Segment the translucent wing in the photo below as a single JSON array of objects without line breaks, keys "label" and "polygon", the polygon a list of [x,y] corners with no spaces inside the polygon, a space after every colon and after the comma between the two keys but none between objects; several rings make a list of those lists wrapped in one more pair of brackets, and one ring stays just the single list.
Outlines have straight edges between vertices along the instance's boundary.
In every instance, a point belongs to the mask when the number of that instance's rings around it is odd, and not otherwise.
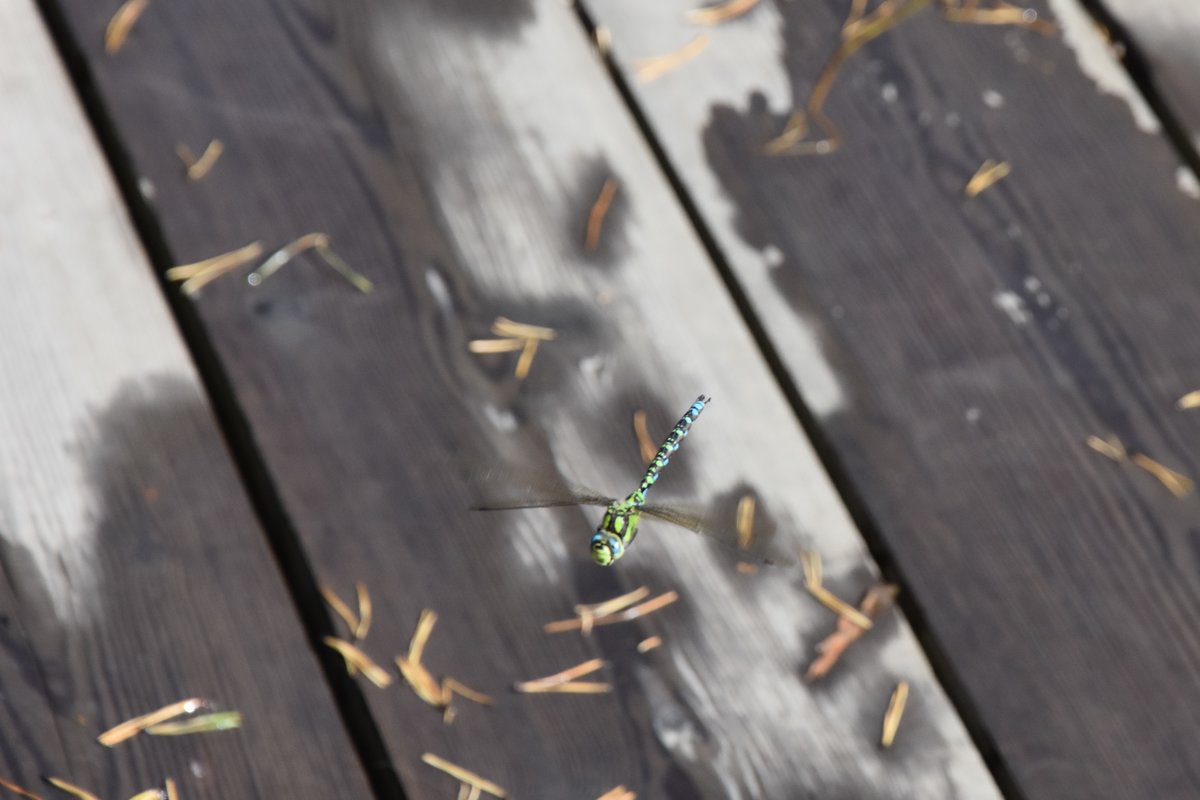
[{"label": "translucent wing", "polygon": [[477,471],[469,477],[473,495],[471,508],[475,510],[506,510],[530,508],[560,507],[582,505],[607,506],[613,499],[567,481],[554,471],[538,472],[520,468],[491,468]]},{"label": "translucent wing", "polygon": [[662,520],[704,535],[720,542],[736,551],[743,559],[763,562],[776,565],[794,565],[795,561],[774,551],[769,547],[773,534],[773,530],[758,530],[745,547],[740,546],[738,533],[733,525],[721,525],[709,513],[699,510],[650,504],[642,507],[642,513],[646,516]]},{"label": "translucent wing", "polygon": [[690,530],[723,539],[727,538],[711,529],[710,525],[703,512],[672,507],[655,505],[645,505],[641,510],[645,515],[659,519]]}]

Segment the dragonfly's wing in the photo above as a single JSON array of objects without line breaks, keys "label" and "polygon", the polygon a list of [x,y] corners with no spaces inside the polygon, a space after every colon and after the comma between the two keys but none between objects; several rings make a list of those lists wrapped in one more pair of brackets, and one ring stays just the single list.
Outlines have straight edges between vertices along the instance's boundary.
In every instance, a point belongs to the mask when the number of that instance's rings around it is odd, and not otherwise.
[{"label": "dragonfly's wing", "polygon": [[690,509],[686,510],[681,508],[655,505],[646,505],[640,510],[646,515],[663,520],[699,533],[714,534],[704,513]]},{"label": "dragonfly's wing", "polygon": [[538,473],[527,469],[495,467],[476,471],[469,476],[472,495],[471,508],[477,510],[503,510],[584,505],[607,506],[612,500],[598,493],[567,481],[555,472]]},{"label": "dragonfly's wing", "polygon": [[646,505],[641,510],[646,516],[659,519],[704,535],[718,541],[735,550],[743,559],[758,561],[778,565],[794,565],[794,560],[777,552],[771,545],[774,531],[762,529],[755,531],[746,546],[742,548],[735,524],[723,525],[707,512],[695,509],[686,509],[674,506]]}]

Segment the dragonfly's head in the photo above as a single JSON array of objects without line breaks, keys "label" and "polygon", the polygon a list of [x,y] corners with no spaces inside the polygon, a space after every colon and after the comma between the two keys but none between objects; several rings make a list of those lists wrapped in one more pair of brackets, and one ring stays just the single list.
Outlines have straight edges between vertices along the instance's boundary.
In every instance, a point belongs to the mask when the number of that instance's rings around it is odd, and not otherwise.
[{"label": "dragonfly's head", "polygon": [[590,546],[592,557],[596,563],[603,566],[609,566],[623,555],[625,548],[621,538],[612,533],[602,530],[593,535]]}]

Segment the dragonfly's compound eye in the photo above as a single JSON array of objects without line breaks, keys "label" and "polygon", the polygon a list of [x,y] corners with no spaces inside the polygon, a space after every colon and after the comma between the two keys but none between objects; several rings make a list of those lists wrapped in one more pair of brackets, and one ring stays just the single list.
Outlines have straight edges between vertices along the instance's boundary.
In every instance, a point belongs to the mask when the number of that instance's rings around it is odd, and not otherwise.
[{"label": "dragonfly's compound eye", "polygon": [[597,564],[604,566],[610,565],[622,555],[624,547],[620,539],[611,533],[601,531],[596,533],[591,539],[591,553],[594,560]]}]

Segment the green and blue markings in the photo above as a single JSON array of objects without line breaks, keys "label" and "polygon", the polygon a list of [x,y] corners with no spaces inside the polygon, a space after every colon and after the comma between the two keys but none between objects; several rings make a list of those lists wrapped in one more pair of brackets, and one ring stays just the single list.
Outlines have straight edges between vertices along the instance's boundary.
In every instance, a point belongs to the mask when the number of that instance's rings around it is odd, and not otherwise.
[{"label": "green and blue markings", "polygon": [[646,503],[646,497],[649,490],[656,482],[694,423],[711,398],[701,395],[684,414],[672,429],[649,464],[638,488],[623,500],[615,500],[609,504],[591,541],[590,547],[593,560],[603,566],[608,566],[620,559],[636,537],[640,518]]}]

